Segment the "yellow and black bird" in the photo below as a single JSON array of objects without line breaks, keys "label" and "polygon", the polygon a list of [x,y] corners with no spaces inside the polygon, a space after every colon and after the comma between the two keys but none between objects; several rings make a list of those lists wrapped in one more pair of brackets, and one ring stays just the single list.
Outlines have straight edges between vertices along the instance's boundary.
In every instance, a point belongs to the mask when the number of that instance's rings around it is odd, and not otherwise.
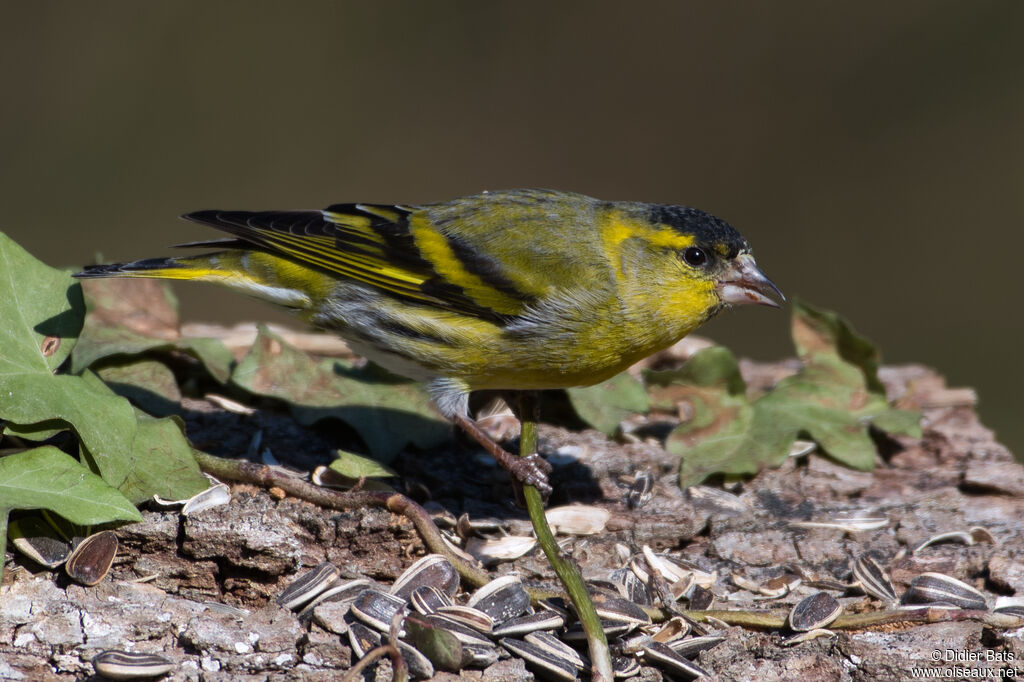
[{"label": "yellow and black bird", "polygon": [[547,463],[535,454],[523,460],[502,450],[468,415],[468,393],[480,389],[516,392],[597,384],[637,361],[678,341],[726,306],[753,303],[775,306],[781,291],[759,271],[745,239],[725,221],[695,208],[648,203],[603,201],[575,193],[532,189],[488,192],[428,205],[335,204],[321,211],[199,211],[183,217],[230,233],[229,238],[180,245],[216,249],[201,255],[87,267],[78,277],[141,277],[210,281],[289,308],[311,325],[338,333],[359,353],[399,375],[425,380],[440,411],[482,443],[514,476],[547,492]]}]

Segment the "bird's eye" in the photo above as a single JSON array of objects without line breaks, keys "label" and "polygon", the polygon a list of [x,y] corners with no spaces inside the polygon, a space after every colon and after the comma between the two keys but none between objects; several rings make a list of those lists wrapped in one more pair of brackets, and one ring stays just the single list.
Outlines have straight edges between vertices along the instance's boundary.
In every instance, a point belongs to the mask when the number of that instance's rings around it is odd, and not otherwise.
[{"label": "bird's eye", "polygon": [[707,254],[702,249],[695,247],[689,247],[684,250],[682,255],[686,263],[694,267],[700,267],[706,264],[708,260]]}]

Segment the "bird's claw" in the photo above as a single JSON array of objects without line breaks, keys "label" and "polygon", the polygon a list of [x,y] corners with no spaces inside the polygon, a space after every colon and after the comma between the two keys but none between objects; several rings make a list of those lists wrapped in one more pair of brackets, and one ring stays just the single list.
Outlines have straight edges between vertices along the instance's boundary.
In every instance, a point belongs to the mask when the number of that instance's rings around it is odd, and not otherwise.
[{"label": "bird's claw", "polygon": [[526,485],[535,486],[544,498],[552,493],[552,488],[548,481],[548,475],[552,470],[552,465],[535,452],[525,457],[517,457],[514,461],[510,462],[509,471],[517,480]]}]

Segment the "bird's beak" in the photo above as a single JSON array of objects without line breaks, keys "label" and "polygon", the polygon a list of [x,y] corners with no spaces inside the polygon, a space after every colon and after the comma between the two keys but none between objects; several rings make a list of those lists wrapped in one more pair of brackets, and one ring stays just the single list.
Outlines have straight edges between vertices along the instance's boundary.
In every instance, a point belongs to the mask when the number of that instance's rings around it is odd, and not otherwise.
[{"label": "bird's beak", "polygon": [[784,302],[785,298],[781,291],[758,269],[753,257],[749,254],[742,254],[737,256],[729,267],[722,275],[717,286],[718,292],[721,302],[732,305],[759,304],[774,307],[780,307],[779,303],[771,297],[776,296]]}]

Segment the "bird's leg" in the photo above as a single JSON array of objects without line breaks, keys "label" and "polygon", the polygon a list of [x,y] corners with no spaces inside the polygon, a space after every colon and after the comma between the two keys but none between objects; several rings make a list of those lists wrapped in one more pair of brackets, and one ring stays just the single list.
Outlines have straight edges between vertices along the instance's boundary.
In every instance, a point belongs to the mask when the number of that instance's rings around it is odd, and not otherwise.
[{"label": "bird's leg", "polygon": [[549,495],[552,490],[546,476],[551,472],[551,465],[538,454],[534,452],[524,457],[519,457],[505,450],[487,434],[483,430],[473,419],[461,414],[456,414],[453,419],[455,423],[473,439],[477,442],[515,479],[523,484],[535,486],[545,496]]}]

